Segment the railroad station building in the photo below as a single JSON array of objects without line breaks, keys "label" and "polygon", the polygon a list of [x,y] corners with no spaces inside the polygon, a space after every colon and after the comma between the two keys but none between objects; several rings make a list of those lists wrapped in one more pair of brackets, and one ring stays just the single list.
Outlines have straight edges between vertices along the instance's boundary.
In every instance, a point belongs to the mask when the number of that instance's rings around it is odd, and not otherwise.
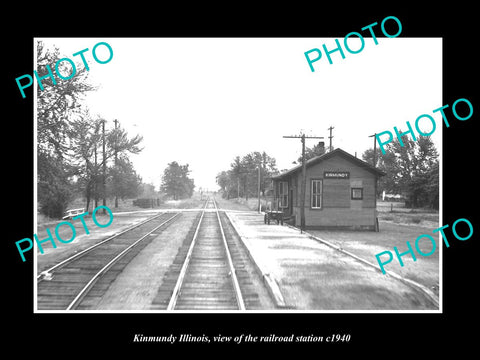
[{"label": "railroad station building", "polygon": [[[339,148],[308,160],[306,164],[305,211],[305,229],[334,229],[373,230],[378,229],[376,206],[376,186],[378,178],[385,175],[382,171]],[[295,226],[300,226],[301,222],[300,216],[302,171],[302,164],[273,177],[274,207],[282,211],[284,218],[290,218]]]}]

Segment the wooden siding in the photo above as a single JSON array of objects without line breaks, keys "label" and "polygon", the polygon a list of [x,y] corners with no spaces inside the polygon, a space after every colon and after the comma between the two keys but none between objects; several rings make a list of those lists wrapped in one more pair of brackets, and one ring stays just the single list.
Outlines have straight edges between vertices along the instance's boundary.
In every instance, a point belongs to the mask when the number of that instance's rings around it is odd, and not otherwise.
[{"label": "wooden siding", "polygon": [[[321,211],[317,211],[306,207],[305,210],[305,225],[309,228],[332,228],[336,227],[343,228],[353,228],[372,227],[373,230],[375,223],[375,209],[357,209],[335,208],[328,208]],[[296,227],[300,225],[300,207],[294,207],[295,223]]]},{"label": "wooden siding", "polygon": [[[323,201],[322,208],[351,208],[352,201],[357,202],[354,206],[358,208],[358,202],[361,202],[361,208],[373,208],[375,203],[374,195],[375,177],[373,174],[366,170],[353,164],[341,156],[328,159],[318,164],[312,166],[307,169],[307,182],[306,197],[310,202],[310,195],[311,189],[310,185],[312,179],[323,179]],[[324,171],[340,171],[349,172],[349,179],[324,179]],[[358,187],[359,183],[363,189],[363,200],[351,200],[351,187]]]},{"label": "wooden siding", "polygon": [[351,204],[351,190],[350,183],[349,179],[323,179],[323,204],[322,208],[350,208]]},{"label": "wooden siding", "polygon": [[[305,205],[305,220],[307,228],[373,228],[375,224],[375,175],[340,156],[335,156],[307,168],[306,194]],[[289,186],[296,184],[293,189],[293,199],[289,199],[293,205],[293,214],[295,218],[295,225],[300,226],[300,209],[301,181],[302,177],[300,171],[289,177]],[[322,205],[321,209],[311,209],[311,182],[315,178],[323,181]],[[324,179],[324,171],[349,172],[349,179]],[[351,199],[351,187],[363,188],[363,199]]]}]

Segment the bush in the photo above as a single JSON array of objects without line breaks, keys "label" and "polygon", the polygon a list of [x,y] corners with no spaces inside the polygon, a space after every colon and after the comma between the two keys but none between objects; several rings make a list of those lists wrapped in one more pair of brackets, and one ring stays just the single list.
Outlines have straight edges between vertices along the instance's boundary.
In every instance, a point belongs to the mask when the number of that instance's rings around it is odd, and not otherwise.
[{"label": "bush", "polygon": [[160,204],[160,199],[148,198],[143,198],[139,199],[133,200],[133,205],[136,206],[143,208],[151,208],[155,206],[159,206]]},{"label": "bush", "polygon": [[70,192],[66,189],[49,187],[47,194],[44,193],[40,196],[41,188],[39,185],[39,196],[40,212],[45,215],[51,218],[62,218],[65,211],[71,198]]},{"label": "bush", "polygon": [[63,215],[69,202],[72,198],[73,188],[70,182],[62,159],[53,157],[41,152],[38,154],[38,181],[37,185],[38,193],[38,199],[39,209],[41,213],[51,218],[61,218]]}]

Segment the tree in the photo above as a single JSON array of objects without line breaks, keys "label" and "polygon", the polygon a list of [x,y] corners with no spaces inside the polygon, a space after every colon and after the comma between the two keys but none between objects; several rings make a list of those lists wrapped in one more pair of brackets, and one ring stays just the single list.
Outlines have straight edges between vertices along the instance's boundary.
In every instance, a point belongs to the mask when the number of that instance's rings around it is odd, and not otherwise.
[{"label": "tree", "polygon": [[428,171],[426,176],[425,195],[425,199],[422,199],[422,202],[431,208],[439,209],[439,163],[437,160]]},{"label": "tree", "polygon": [[218,173],[216,180],[222,191],[225,198],[238,197],[245,197],[247,200],[249,196],[256,196],[258,189],[258,170],[260,167],[260,190],[263,195],[270,181],[270,177],[274,174],[278,173],[276,166],[276,159],[263,152],[256,151],[247,154],[242,157],[236,156],[231,164],[230,169],[222,172]]},{"label": "tree", "polygon": [[[56,79],[55,86],[49,76],[41,81],[44,90],[41,90],[39,84],[37,91],[37,140],[39,152],[46,153],[50,153],[55,152],[60,159],[68,147],[68,132],[70,129],[69,117],[80,110],[80,101],[87,92],[95,90],[97,88],[87,82],[88,72],[84,67],[78,67],[75,76],[68,80]],[[50,49],[46,48],[42,41],[37,41],[37,71],[40,78],[48,74],[47,65],[51,67],[54,64],[60,59],[59,48]],[[60,73],[67,77],[71,74],[71,69],[66,70],[67,67],[66,62],[61,62],[59,68]]]},{"label": "tree", "polygon": [[[38,199],[41,211],[47,214],[61,215],[75,191],[80,187],[86,196],[88,210],[91,198],[95,198],[95,207],[99,198],[106,195],[105,183],[106,183],[107,166],[112,163],[114,157],[122,156],[125,161],[127,153],[137,154],[142,150],[139,146],[142,136],[129,137],[125,130],[118,128],[104,132],[105,121],[98,116],[94,118],[81,103],[83,95],[97,89],[87,81],[88,72],[84,66],[77,66],[75,75],[69,78],[73,70],[66,62],[59,62],[58,72],[69,80],[55,79],[56,84],[48,74],[47,64],[51,68],[60,58],[59,49],[47,49],[40,40],[37,44],[37,71],[40,77],[47,76],[41,82],[44,90],[38,89],[37,106]],[[131,175],[132,169],[127,170],[128,166],[124,162],[119,165],[124,167],[117,169],[111,173],[126,171]],[[121,183],[114,186],[115,191],[126,192]],[[115,177],[114,182],[119,181],[119,177]],[[133,181],[134,176],[128,179]]]},{"label": "tree", "polygon": [[132,164],[125,154],[117,159],[117,164],[109,169],[109,176],[110,180],[109,185],[109,194],[113,196],[118,196],[122,199],[135,197],[139,194],[142,181],[141,177],[136,173]]},{"label": "tree", "polygon": [[[37,157],[38,171],[37,178],[38,200],[40,211],[50,217],[61,217],[70,199],[73,185],[71,179],[75,172],[65,157],[68,147],[70,124],[68,119],[79,110],[79,101],[86,92],[96,89],[87,82],[87,73],[85,69],[77,69],[76,75],[68,80],[57,79],[55,86],[50,76],[42,80],[43,92],[39,87],[37,93]],[[58,49],[47,49],[40,40],[37,44],[37,71],[40,77],[49,74],[46,65],[53,66],[60,58]],[[59,67],[59,71],[67,78],[71,69],[67,69],[64,61]]]},{"label": "tree", "polygon": [[[438,153],[430,137],[419,136],[416,141],[408,137],[402,137],[403,147],[397,138],[387,145],[385,153],[377,152],[377,167],[386,173],[386,176],[380,178],[378,188],[379,193],[384,190],[389,192],[405,194],[407,201],[407,205],[412,207],[427,206],[438,209],[439,188],[438,171]],[[362,158],[369,163],[373,165],[373,149],[369,149],[363,153]]]},{"label": "tree", "polygon": [[[78,183],[80,187],[84,189],[84,193],[86,200],[86,211],[89,211],[90,201],[92,195],[97,201],[100,195],[98,185],[101,181],[101,170],[103,164],[99,162],[99,149],[102,136],[100,129],[102,124],[100,119],[92,120],[88,113],[84,113],[80,118],[72,122],[71,127],[72,138],[71,139],[71,160],[77,169],[76,174],[79,178]],[[99,205],[96,202],[95,206]]]},{"label": "tree", "polygon": [[[315,145],[311,148],[307,146],[305,148],[305,161],[306,161],[317,156],[319,156],[325,154],[326,150],[325,149],[324,143],[325,142],[321,141]],[[301,154],[295,163],[297,163],[301,164],[302,162],[302,157]]]},{"label": "tree", "polygon": [[[111,181],[110,187],[113,194],[125,197],[127,192],[123,186],[120,174],[127,172],[129,173],[128,181],[134,181],[136,175],[132,174],[134,168],[128,160],[127,153],[138,154],[142,149],[138,146],[143,139],[139,134],[132,138],[129,138],[125,130],[118,128],[110,130],[105,130],[105,134],[103,134],[104,119],[99,118],[93,119],[86,110],[71,122],[71,146],[70,157],[77,169],[76,175],[79,177],[79,185],[83,187],[86,200],[86,208],[88,212],[91,198],[95,198],[95,207],[99,198],[106,195],[103,185],[103,168],[108,166],[115,157],[123,159],[114,163],[108,173],[109,176],[117,175]],[[103,143],[105,140],[105,152],[103,152]]]},{"label": "tree", "polygon": [[[399,173],[399,169],[395,154],[393,151],[387,151],[386,154],[380,154],[380,150],[377,150],[376,159],[376,167],[385,172],[387,176],[380,177],[378,181],[377,188],[377,197],[384,191],[397,194],[401,192],[398,173]],[[369,164],[373,166],[373,147],[365,151],[362,155],[363,160]]]},{"label": "tree", "polygon": [[67,169],[68,165],[57,157],[49,155],[45,153],[41,153],[38,157],[37,167],[38,169],[38,176],[37,187],[39,210],[45,215],[52,218],[61,218],[71,198],[71,189],[72,185],[69,179],[72,169]]},{"label": "tree", "polygon": [[239,199],[240,195],[240,184],[243,179],[244,182],[244,178],[243,175],[245,171],[243,167],[242,159],[238,156],[236,156],[231,164],[230,174],[232,178],[236,183],[237,187],[237,196]]},{"label": "tree", "polygon": [[[244,195],[247,200],[249,196],[257,195],[259,176],[260,174],[260,191],[263,195],[267,185],[270,181],[269,179],[273,173],[276,173],[276,162],[275,158],[269,156],[264,152],[255,151],[247,154],[242,159],[242,163],[244,171]],[[260,167],[260,173],[259,175],[258,171]]]},{"label": "tree", "polygon": [[438,209],[438,199],[435,206],[435,198],[439,199],[439,189],[436,185],[436,189],[429,183],[439,184],[438,177],[438,154],[434,145],[429,137],[419,137],[417,140],[415,150],[415,155],[411,172],[411,179],[410,183],[406,184],[406,191],[408,195],[408,199],[411,203],[413,207],[422,206],[430,206]]},{"label": "tree", "polygon": [[165,192],[169,196],[173,197],[174,200],[191,197],[193,195],[194,185],[194,180],[189,178],[188,176],[190,172],[188,164],[184,165],[179,165],[176,161],[172,161],[174,162],[169,163],[162,176],[161,191]]},{"label": "tree", "polygon": [[139,196],[142,198],[158,198],[159,196],[159,194],[155,191],[155,187],[153,184],[149,183],[141,183],[139,186],[139,192],[138,196]]},{"label": "tree", "polygon": [[[115,120],[115,127],[108,136],[107,141],[110,145],[113,150],[114,162],[114,166],[116,169],[118,160],[118,156],[122,155],[126,157],[126,152],[136,154],[143,150],[138,146],[143,139],[141,136],[137,135],[131,139],[128,139],[127,132],[120,127],[117,127],[117,120]],[[120,194],[114,192],[115,200],[115,208],[119,207],[118,206],[118,196],[124,197]],[[116,176],[113,180],[114,182],[114,189],[118,189],[120,187],[115,183],[120,179]],[[134,192],[138,192],[138,189],[134,191]]]},{"label": "tree", "polygon": [[222,192],[223,196],[229,199],[231,195],[231,191],[233,187],[232,184],[231,177],[229,171],[222,171],[217,175],[216,180],[217,183],[220,187],[220,191]]}]

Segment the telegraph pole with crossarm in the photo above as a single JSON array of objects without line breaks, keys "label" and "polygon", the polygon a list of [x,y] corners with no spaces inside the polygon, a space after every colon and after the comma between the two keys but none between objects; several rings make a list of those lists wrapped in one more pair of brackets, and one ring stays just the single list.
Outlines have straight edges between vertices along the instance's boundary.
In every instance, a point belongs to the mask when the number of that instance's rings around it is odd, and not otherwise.
[{"label": "telegraph pole with crossarm", "polygon": [[[374,192],[375,194],[374,199],[375,219],[375,231],[379,232],[379,227],[377,213],[377,186],[378,180],[379,179],[375,178],[375,183]],[[374,134],[369,136],[374,138],[373,160],[373,166],[375,169],[377,161],[376,158],[376,144],[377,140],[376,137],[377,133]]]},{"label": "telegraph pole with crossarm", "polygon": [[302,178],[301,187],[300,210],[300,216],[301,218],[300,223],[300,227],[302,234],[305,229],[305,206],[306,184],[306,171],[305,148],[305,139],[323,139],[323,137],[310,136],[306,136],[303,132],[301,135],[283,136],[283,138],[300,138],[302,145]]},{"label": "telegraph pole with crossarm", "polygon": [[335,128],[331,126],[326,130],[329,130],[330,134],[329,139],[329,151],[331,152],[333,150],[332,145],[332,140],[333,136],[332,135],[332,130]]}]

